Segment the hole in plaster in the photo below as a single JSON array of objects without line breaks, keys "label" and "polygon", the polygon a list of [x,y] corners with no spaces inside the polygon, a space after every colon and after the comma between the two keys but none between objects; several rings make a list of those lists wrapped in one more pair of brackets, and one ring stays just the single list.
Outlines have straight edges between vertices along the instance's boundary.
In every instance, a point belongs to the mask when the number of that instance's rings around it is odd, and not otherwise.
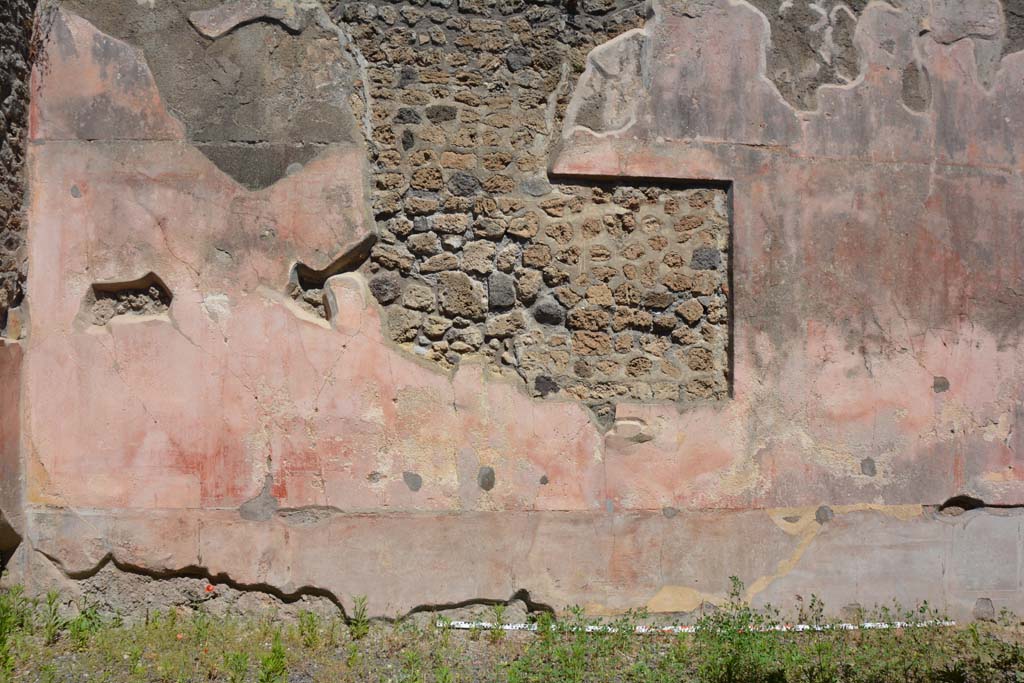
[{"label": "hole in plaster", "polygon": [[158,276],[151,272],[136,280],[112,283],[99,283],[93,284],[86,298],[84,307],[88,319],[93,325],[102,326],[110,322],[113,318],[121,316],[151,316],[164,314],[169,310],[173,297],[168,288]]},{"label": "hole in plaster", "polygon": [[21,536],[8,521],[0,510],[0,573],[4,569],[16,550],[20,545],[22,540]]},{"label": "hole in plaster", "polygon": [[317,270],[298,261],[292,268],[286,292],[304,308],[325,319],[330,317],[323,290],[329,278],[345,272],[352,272],[361,266],[369,256],[371,248],[377,238],[371,235],[351,249],[344,253],[323,269]]},{"label": "hole in plaster", "polygon": [[961,494],[953,497],[949,499],[939,506],[939,512],[945,514],[955,516],[971,510],[987,507],[983,500]]},{"label": "hole in plaster", "polygon": [[554,614],[555,610],[551,605],[533,600],[528,590],[520,589],[513,594],[510,599],[506,600],[479,598],[458,602],[424,604],[413,608],[406,616],[410,616],[422,613],[440,613],[482,606],[487,607],[498,605],[511,605],[516,602],[522,602],[528,613],[544,612]]}]

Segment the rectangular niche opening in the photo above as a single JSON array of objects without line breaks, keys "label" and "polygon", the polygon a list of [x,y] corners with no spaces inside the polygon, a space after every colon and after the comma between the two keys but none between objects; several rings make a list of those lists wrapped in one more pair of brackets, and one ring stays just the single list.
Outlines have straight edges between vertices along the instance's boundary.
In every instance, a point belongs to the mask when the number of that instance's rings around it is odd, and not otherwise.
[{"label": "rectangular niche opening", "polygon": [[441,207],[433,194],[411,195],[406,203],[429,203],[435,213],[387,221],[369,262],[371,292],[384,308],[385,334],[401,347],[450,371],[468,356],[485,357],[496,372],[521,379],[530,396],[586,403],[604,423],[611,419],[619,402],[672,402],[681,407],[723,400],[732,396],[732,272],[731,183],[635,178],[595,178],[555,177],[539,196],[526,194],[450,198]]},{"label": "rectangular niche opening", "polygon": [[[569,218],[576,226],[572,243],[558,246],[579,252],[579,261],[566,285],[572,292],[564,303],[574,305],[567,308],[566,319],[572,377],[563,380],[574,394],[586,403],[669,400],[684,405],[725,399],[733,396],[733,293],[732,183],[725,181],[696,181],[655,178],[577,178],[562,176],[551,180],[560,193],[577,198]],[[611,318],[597,314],[597,327],[609,321],[596,346],[607,353],[595,353],[587,332],[593,332],[595,312],[603,307]],[[559,234],[542,228],[537,239],[549,242]]]}]

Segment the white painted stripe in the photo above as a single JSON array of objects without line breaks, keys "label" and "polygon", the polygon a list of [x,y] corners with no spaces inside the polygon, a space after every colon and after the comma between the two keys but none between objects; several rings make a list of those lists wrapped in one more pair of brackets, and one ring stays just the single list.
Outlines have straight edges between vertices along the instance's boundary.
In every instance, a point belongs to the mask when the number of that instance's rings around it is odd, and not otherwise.
[{"label": "white painted stripe", "polygon": [[[765,628],[758,628],[757,632],[794,632],[842,630],[846,631],[899,629],[929,627],[951,627],[956,625],[956,621],[925,621],[923,622],[867,622],[860,624],[842,623],[830,625],[788,624]],[[537,625],[524,623],[499,625],[489,622],[450,621],[438,620],[436,624],[438,628],[448,628],[453,630],[510,631],[522,631],[533,632],[537,631]],[[638,634],[667,634],[696,633],[697,626],[655,626],[637,625],[633,631]],[[614,627],[591,624],[584,627],[587,633],[615,633],[619,630]],[[554,624],[552,630],[573,632],[579,630],[579,627]]]}]

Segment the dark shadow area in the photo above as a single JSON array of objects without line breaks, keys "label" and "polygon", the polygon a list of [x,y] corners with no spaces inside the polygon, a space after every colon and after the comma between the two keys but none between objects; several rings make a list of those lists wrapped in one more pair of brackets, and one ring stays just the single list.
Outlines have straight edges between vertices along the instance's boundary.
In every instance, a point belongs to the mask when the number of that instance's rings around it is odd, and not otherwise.
[{"label": "dark shadow area", "polygon": [[958,495],[949,499],[939,506],[939,512],[964,512],[976,509],[987,507],[983,500],[964,495]]}]

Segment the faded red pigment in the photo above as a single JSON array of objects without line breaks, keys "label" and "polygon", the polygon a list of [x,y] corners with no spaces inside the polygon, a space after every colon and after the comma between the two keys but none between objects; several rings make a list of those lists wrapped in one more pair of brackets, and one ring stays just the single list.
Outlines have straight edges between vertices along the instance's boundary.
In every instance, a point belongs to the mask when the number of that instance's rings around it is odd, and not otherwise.
[{"label": "faded red pigment", "polygon": [[[816,111],[795,111],[764,75],[768,32],[764,16],[745,2],[709,0],[695,3],[658,2],[648,24],[595,49],[574,94],[550,171],[560,177],[713,181],[729,186],[731,205],[731,398],[707,404],[622,402],[608,431],[577,401],[531,398],[520,384],[469,360],[449,374],[388,342],[362,272],[329,278],[327,320],[300,307],[284,290],[295,262],[320,270],[372,240],[365,151],[359,143],[332,143],[300,171],[260,191],[245,190],[194,148],[164,104],[141,54],[67,11],[58,13],[46,47],[46,69],[34,73],[29,161],[29,272],[26,340],[0,347],[0,490],[3,515],[22,542],[10,567],[19,579],[40,587],[86,575],[105,561],[163,575],[195,567],[238,586],[269,586],[285,596],[316,588],[349,606],[353,595],[366,595],[373,615],[400,615],[422,605],[508,598],[523,589],[538,603],[608,613],[635,607],[680,613],[723,598],[731,574],[742,577],[755,603],[814,592],[832,606],[926,599],[956,615],[968,615],[979,598],[1022,610],[1021,519],[1015,510],[976,509],[954,517],[936,508],[959,495],[1002,506],[1024,505],[1024,52],[1003,57],[988,89],[979,80],[973,41],[922,36],[908,12],[872,2],[856,26],[862,73],[853,84],[821,87]],[[174,296],[168,311],[93,324],[85,306],[94,284],[139,280],[152,272]],[[903,67],[916,60],[929,76],[930,103],[918,112],[902,103]]]}]

